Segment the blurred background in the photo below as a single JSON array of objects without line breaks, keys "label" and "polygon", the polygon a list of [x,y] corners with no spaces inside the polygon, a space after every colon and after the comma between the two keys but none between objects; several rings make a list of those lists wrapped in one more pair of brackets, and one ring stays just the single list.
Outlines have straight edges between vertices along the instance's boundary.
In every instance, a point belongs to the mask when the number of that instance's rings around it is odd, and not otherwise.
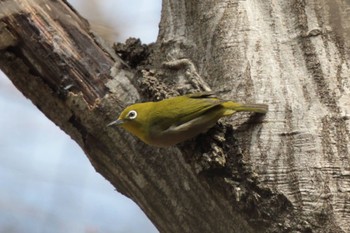
[{"label": "blurred background", "polygon": [[[95,171],[82,151],[75,142],[42,114],[29,100],[24,97],[0,71],[0,217],[0,233],[59,233],[64,232],[111,233],[151,233],[158,232],[152,224],[138,207],[129,199],[115,191],[111,184]],[[90,21],[94,30],[109,41],[123,42],[129,37],[140,38],[143,43],[155,42],[157,36],[162,0],[69,0],[79,13]]]}]

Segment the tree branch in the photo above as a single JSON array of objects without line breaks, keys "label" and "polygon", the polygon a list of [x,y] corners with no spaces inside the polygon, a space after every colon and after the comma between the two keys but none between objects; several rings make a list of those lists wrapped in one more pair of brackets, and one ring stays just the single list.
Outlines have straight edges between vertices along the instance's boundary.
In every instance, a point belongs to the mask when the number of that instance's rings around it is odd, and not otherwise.
[{"label": "tree branch", "polygon": [[[339,232],[347,226],[339,216],[340,211],[331,209],[337,202],[346,203],[346,195],[342,195],[333,189],[335,182],[346,182],[348,178],[340,174],[339,178],[334,178],[331,172],[338,168],[342,171],[348,170],[348,164],[340,164],[340,158],[348,160],[349,142],[349,125],[343,115],[344,108],[338,99],[348,99],[344,93],[349,88],[345,84],[346,77],[339,75],[338,84],[334,86],[326,80],[327,75],[314,60],[323,65],[328,64],[325,60],[317,59],[316,38],[306,38],[298,35],[307,35],[308,28],[301,27],[295,28],[289,25],[305,25],[304,19],[306,6],[302,1],[283,1],[289,8],[285,11],[268,1],[250,5],[241,1],[200,2],[164,0],[158,42],[150,46],[141,45],[137,40],[128,40],[126,44],[117,46],[116,50],[126,61],[119,59],[90,32],[88,24],[65,1],[50,1],[18,0],[0,2],[0,25],[3,30],[0,34],[0,67],[22,93],[30,99],[42,112],[75,140],[85,152],[94,167],[122,193],[135,201],[144,211],[161,232],[323,232]],[[147,146],[121,129],[105,127],[126,105],[141,100],[156,100],[170,96],[198,90],[206,90],[211,88],[229,99],[269,102],[271,110],[265,119],[241,115],[241,120],[234,124],[220,123],[206,134],[176,147],[160,149]],[[310,180],[315,183],[322,182],[322,194],[339,195],[330,201],[324,199],[319,203],[318,192],[308,185]],[[319,157],[324,155],[336,157],[337,164],[331,168],[313,164],[316,159],[329,164]],[[343,57],[339,72],[345,74],[349,66],[346,52]],[[281,15],[291,33],[283,34],[284,28],[275,20]],[[327,96],[332,97],[332,107],[337,106],[335,114],[326,103]],[[298,79],[311,75],[312,80]],[[334,43],[332,36],[324,41]],[[262,37],[259,30],[270,36]]]}]

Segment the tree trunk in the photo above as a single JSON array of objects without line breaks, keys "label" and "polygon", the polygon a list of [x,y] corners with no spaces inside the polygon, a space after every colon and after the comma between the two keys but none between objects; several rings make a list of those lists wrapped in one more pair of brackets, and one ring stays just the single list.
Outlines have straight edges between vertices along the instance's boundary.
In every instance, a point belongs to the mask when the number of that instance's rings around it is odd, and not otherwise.
[{"label": "tree trunk", "polygon": [[[161,232],[350,232],[350,170],[349,155],[350,127],[349,16],[350,3],[346,1],[305,1],[301,0],[261,1],[223,1],[163,0],[159,35],[156,44],[146,46],[133,39],[114,47],[122,60],[90,32],[87,23],[64,1],[13,0],[0,2],[0,67],[24,95],[31,99],[36,106],[81,146],[95,168],[121,192],[136,202]],[[148,146],[119,128],[107,128],[106,124],[115,118],[125,106],[136,101],[157,100],[170,96],[211,89],[222,97],[242,102],[269,103],[269,112],[264,118],[242,114],[224,120],[207,133],[175,147],[161,149]]]}]

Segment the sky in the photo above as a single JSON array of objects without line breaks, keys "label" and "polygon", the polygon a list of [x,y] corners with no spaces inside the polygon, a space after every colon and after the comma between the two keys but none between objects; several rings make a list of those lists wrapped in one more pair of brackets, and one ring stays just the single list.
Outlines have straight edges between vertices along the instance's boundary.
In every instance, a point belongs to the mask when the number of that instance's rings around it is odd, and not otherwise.
[{"label": "sky", "polygon": [[[0,199],[0,232],[53,233],[69,232],[80,233],[131,233],[135,232],[150,233],[158,232],[139,207],[130,200],[117,192],[111,184],[95,171],[78,145],[52,122],[47,119],[40,111],[13,86],[10,80],[0,72]],[[129,37],[136,37],[141,39],[144,44],[156,41],[161,7],[161,0],[104,0],[96,1],[98,7],[86,0],[71,0],[70,2],[82,15],[90,20],[97,31],[108,32],[107,40],[122,42]]]}]

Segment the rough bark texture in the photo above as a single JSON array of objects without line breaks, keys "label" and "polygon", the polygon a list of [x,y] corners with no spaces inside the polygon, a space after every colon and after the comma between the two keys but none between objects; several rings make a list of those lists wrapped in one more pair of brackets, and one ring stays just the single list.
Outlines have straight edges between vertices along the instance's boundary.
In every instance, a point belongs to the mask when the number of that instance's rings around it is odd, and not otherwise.
[{"label": "rough bark texture", "polygon": [[[133,39],[114,47],[123,61],[116,56],[90,32],[87,23],[63,1],[1,0],[0,5],[0,67],[12,81],[34,104],[78,143],[86,153],[94,167],[122,193],[133,199],[145,212],[161,232],[350,232],[349,216],[350,194],[349,134],[350,129],[349,34],[349,1],[305,1],[299,0],[267,1],[220,1],[164,0],[158,40],[154,45],[146,46]],[[173,95],[210,89],[229,99],[245,102],[261,102],[269,104],[270,110],[266,117],[259,118],[243,114],[224,121],[204,135],[176,147],[161,149],[149,147],[118,128],[106,128],[105,125],[117,115],[126,104],[142,100],[156,100]]]}]

